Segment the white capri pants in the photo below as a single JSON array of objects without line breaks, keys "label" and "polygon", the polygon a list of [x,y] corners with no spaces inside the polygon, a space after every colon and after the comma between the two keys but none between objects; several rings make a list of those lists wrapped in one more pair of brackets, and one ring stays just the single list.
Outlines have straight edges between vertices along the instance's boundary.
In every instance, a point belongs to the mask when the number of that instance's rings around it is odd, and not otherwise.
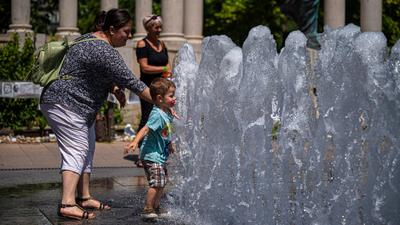
[{"label": "white capri pants", "polygon": [[89,128],[88,126],[83,118],[77,114],[69,110],[64,106],[57,104],[41,104],[40,109],[46,118],[56,137],[61,157],[61,172],[66,170],[74,172],[80,175],[83,173],[91,173],[93,159],[95,147],[95,130],[94,123]]}]

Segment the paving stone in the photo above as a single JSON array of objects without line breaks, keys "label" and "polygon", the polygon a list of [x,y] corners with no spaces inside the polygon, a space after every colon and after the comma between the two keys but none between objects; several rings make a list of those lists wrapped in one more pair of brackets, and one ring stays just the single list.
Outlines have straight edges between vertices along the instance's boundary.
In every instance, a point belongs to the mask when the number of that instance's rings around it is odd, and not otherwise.
[{"label": "paving stone", "polygon": [[0,212],[0,218],[1,216],[0,224],[2,225],[11,224],[9,225],[22,224],[30,224],[35,225],[33,224],[43,225],[52,224],[41,211],[37,208],[13,208],[11,209],[1,209]]},{"label": "paving stone", "polygon": [[[45,225],[49,224],[70,225],[86,224],[101,225],[124,225],[132,224],[139,225],[154,224],[154,221],[143,221],[140,215],[145,201],[145,196],[147,189],[147,181],[144,175],[144,169],[135,167],[133,161],[137,160],[137,152],[125,158],[122,153],[124,142],[117,142],[113,143],[97,143],[94,162],[94,168],[91,177],[91,194],[96,198],[112,206],[112,211],[96,211],[97,217],[93,220],[84,221],[68,220],[58,217],[57,208],[61,198],[61,187],[59,171],[59,154],[56,143],[26,144],[0,144],[0,225],[21,225]],[[166,219],[160,219],[156,221],[156,225],[184,225],[179,218]]]}]

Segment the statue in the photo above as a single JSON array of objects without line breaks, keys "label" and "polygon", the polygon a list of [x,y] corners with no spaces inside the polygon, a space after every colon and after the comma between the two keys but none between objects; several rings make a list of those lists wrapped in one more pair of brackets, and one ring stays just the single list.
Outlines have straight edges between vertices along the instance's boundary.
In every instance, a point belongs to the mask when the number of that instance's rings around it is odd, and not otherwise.
[{"label": "statue", "polygon": [[294,19],[299,28],[299,30],[305,34],[308,40],[307,43],[307,47],[315,49],[320,49],[320,44],[319,44],[317,31],[318,25],[318,14],[319,0],[286,0],[281,7],[282,12],[286,15]]}]

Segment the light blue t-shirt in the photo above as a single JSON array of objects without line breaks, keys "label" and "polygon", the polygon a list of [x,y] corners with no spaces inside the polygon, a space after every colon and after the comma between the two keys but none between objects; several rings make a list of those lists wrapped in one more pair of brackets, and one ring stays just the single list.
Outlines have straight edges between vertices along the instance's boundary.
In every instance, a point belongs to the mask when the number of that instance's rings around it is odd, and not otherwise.
[{"label": "light blue t-shirt", "polygon": [[164,164],[168,158],[168,146],[171,142],[172,134],[172,125],[173,117],[170,113],[166,113],[156,106],[154,106],[149,116],[149,118],[146,124],[150,129],[148,133],[144,139],[141,146],[140,159],[142,160],[146,160],[161,164]]}]

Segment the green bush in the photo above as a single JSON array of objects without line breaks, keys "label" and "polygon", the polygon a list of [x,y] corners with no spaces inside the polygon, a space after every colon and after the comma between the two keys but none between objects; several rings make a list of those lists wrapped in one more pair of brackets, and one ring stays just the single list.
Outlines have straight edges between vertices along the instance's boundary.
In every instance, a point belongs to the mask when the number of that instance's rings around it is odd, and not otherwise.
[{"label": "green bush", "polygon": [[98,113],[98,116],[102,117],[106,116],[110,113],[114,114],[113,115],[113,124],[118,125],[120,125],[122,122],[122,116],[121,109],[114,103],[110,103],[112,102],[105,101],[100,109]]},{"label": "green bush", "polygon": [[[27,38],[21,48],[18,35],[14,35],[8,43],[0,47],[0,81],[24,81],[28,72],[31,68],[34,60],[34,54],[35,48],[32,39]],[[17,131],[25,127],[29,128],[38,127],[43,131],[46,126],[47,125],[43,116],[38,109],[38,99],[24,99],[4,98],[0,98],[0,128],[10,128]]]}]

